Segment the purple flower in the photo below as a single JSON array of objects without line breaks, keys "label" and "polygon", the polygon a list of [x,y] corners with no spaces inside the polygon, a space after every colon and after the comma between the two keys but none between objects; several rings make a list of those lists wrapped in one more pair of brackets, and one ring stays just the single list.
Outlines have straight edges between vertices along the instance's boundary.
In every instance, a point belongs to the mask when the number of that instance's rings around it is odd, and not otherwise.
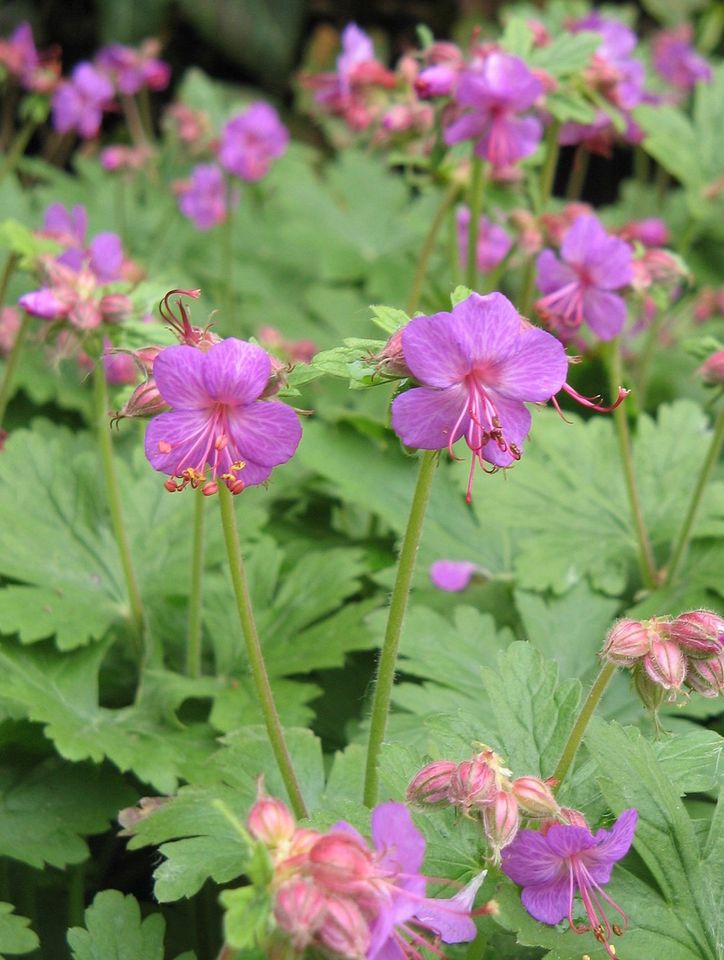
[{"label": "purple flower", "polygon": [[144,88],[156,91],[165,89],[168,85],[171,73],[169,65],[156,57],[159,47],[158,41],[151,39],[146,41],[137,49],[115,43],[101,49],[95,59],[96,65],[109,76],[120,93],[124,95],[134,95]]},{"label": "purple flower", "polygon": [[103,284],[113,282],[120,279],[123,262],[123,251],[120,236],[111,232],[103,232],[96,235],[86,248],[87,214],[84,206],[76,205],[70,210],[65,208],[61,203],[55,202],[48,207],[45,214],[42,231],[67,248],[63,252],[56,261],[78,272],[87,265],[93,273],[98,283]]},{"label": "purple flower", "polygon": [[449,312],[414,317],[402,330],[402,349],[406,365],[420,385],[397,396],[392,405],[392,426],[407,446],[431,450],[447,448],[451,455],[453,444],[463,436],[472,453],[467,495],[470,502],[475,462],[505,468],[520,458],[522,444],[530,429],[531,416],[524,402],[545,403],[564,386],[568,363],[562,345],[551,335],[524,322],[508,299],[498,292],[483,296],[473,293]]},{"label": "purple flower", "polygon": [[667,82],[683,91],[691,90],[699,81],[710,81],[712,74],[711,67],[705,59],[697,53],[691,44],[692,30],[690,24],[681,24],[676,28],[654,34],[652,46],[652,57],[654,69]]},{"label": "purple flower", "polygon": [[351,89],[352,77],[357,67],[375,60],[374,46],[371,38],[354,23],[349,23],[342,32],[341,37],[342,52],[338,57],[336,63],[336,73],[339,83],[339,94],[344,95],[350,95]]},{"label": "purple flower", "polygon": [[610,291],[626,286],[633,278],[631,249],[624,240],[608,234],[597,218],[592,215],[584,215],[577,218],[565,234],[560,250],[561,260],[550,250],[543,250],[537,260],[537,283],[545,295],[536,304],[536,308],[543,317],[566,338],[575,333],[585,321],[601,340],[610,340],[620,332],[625,322],[626,306],[623,299]]},{"label": "purple flower", "polygon": [[280,156],[285,152],[289,139],[287,130],[281,122],[277,113],[269,104],[258,102],[252,104],[245,112],[234,117],[223,126],[219,151],[219,160],[225,169],[244,180],[251,182],[259,180],[267,174],[272,160]]},{"label": "purple flower", "polygon": [[113,87],[109,80],[88,62],[82,62],[75,67],[70,79],[62,83],[58,88],[52,100],[53,122],[56,132],[63,133],[74,131],[83,138],[88,139],[97,136],[101,123],[103,110],[113,95]]},{"label": "purple flower", "polygon": [[6,40],[0,38],[0,64],[6,67],[9,73],[20,80],[27,89],[31,88],[32,78],[39,64],[39,56],[35,45],[31,25],[23,21]]},{"label": "purple flower", "polygon": [[[220,480],[235,494],[246,487],[263,483],[269,476],[273,467],[288,461],[295,452],[301,437],[301,426],[294,411],[280,402],[260,400],[271,375],[270,356],[258,346],[231,337],[214,345],[206,352],[184,345],[168,347],[155,358],[153,370],[155,381],[162,398],[173,409],[156,417],[148,424],[145,440],[146,456],[155,469],[181,481],[168,480],[167,489],[183,489],[189,482],[194,488],[202,484],[205,493],[214,494]],[[211,480],[207,483],[207,467],[211,472]]]},{"label": "purple flower", "polygon": [[[626,921],[625,914],[601,888],[610,880],[614,864],[626,855],[632,843],[638,815],[634,808],[622,812],[610,831],[601,828],[594,836],[585,826],[559,824],[549,827],[545,833],[531,830],[522,830],[502,854],[502,871],[523,889],[521,899],[525,908],[535,919],[553,926],[567,917],[571,928],[579,934],[592,930],[611,958],[615,958],[615,951],[609,943],[612,933],[621,933],[620,928],[608,920],[602,903],[604,899]],[[573,898],[577,892],[581,897],[590,925],[581,927],[573,920]]]},{"label": "purple flower", "polygon": [[574,22],[571,26],[572,32],[591,31],[599,33],[603,41],[595,53],[611,63],[620,63],[626,60],[636,47],[637,41],[636,34],[623,22],[613,18],[605,17],[596,11],[594,11],[584,17]]},{"label": "purple flower", "polygon": [[[487,218],[481,215],[477,233],[476,262],[477,270],[484,273],[489,272],[502,262],[512,246],[512,240],[502,227]],[[457,219],[458,241],[461,263],[466,263],[469,235],[470,209],[462,206],[457,213]]]},{"label": "purple flower", "polygon": [[461,75],[454,99],[464,110],[463,114],[445,129],[444,138],[447,145],[467,140],[476,141],[475,151],[478,156],[488,160],[496,167],[505,167],[530,154],[536,149],[542,134],[541,121],[534,117],[519,117],[518,114],[531,108],[543,91],[542,85],[520,58],[498,51],[488,55],[479,68],[465,70]]},{"label": "purple flower", "polygon": [[478,569],[476,564],[464,561],[440,560],[432,564],[429,571],[430,578],[434,586],[446,592],[459,592],[465,589]]},{"label": "purple flower", "polygon": [[223,222],[226,217],[226,194],[223,171],[217,164],[200,164],[193,169],[190,181],[181,186],[178,201],[181,212],[193,222],[199,230],[206,231]]}]

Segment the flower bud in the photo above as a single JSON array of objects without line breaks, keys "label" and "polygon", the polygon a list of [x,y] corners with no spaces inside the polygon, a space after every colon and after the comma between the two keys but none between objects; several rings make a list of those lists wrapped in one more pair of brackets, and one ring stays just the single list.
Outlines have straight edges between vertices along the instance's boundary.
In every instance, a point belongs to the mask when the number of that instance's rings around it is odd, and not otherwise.
[{"label": "flower bud", "polygon": [[724,649],[724,619],[711,611],[703,610],[695,610],[680,614],[672,623],[670,629],[671,637],[683,648],[689,657],[695,657],[700,656],[706,658],[719,653]]},{"label": "flower bud", "polygon": [[121,323],[128,319],[132,313],[133,307],[131,300],[127,296],[117,293],[104,295],[100,300],[99,306],[102,317],[105,322],[113,324]]},{"label": "flower bud", "polygon": [[359,907],[353,900],[347,898],[329,897],[326,902],[326,912],[317,935],[320,943],[338,957],[359,960],[366,956],[370,944],[371,936],[369,926]]},{"label": "flower bud", "polygon": [[419,804],[436,804],[448,802],[451,778],[457,767],[455,761],[439,760],[431,763],[422,768],[413,778],[407,788],[406,798],[409,802]]},{"label": "flower bud", "polygon": [[556,816],[560,813],[560,808],[549,786],[539,778],[532,776],[526,776],[514,780],[512,784],[512,792],[523,814],[529,817],[535,818]]},{"label": "flower bud", "polygon": [[260,796],[251,808],[247,818],[247,826],[252,836],[271,848],[277,847],[291,840],[296,828],[296,824],[293,816],[282,800],[269,796]]},{"label": "flower bud", "polygon": [[488,763],[476,757],[472,760],[459,763],[456,767],[450,779],[449,796],[450,802],[461,807],[466,814],[472,808],[480,807],[492,802],[496,788],[496,780],[495,773]]},{"label": "flower bud", "polygon": [[171,409],[159,392],[154,379],[152,378],[137,386],[130,397],[121,409],[115,413],[112,422],[129,417],[149,417]]},{"label": "flower bud", "polygon": [[701,378],[704,384],[711,386],[717,386],[724,383],[724,349],[715,352],[706,359],[696,372]]},{"label": "flower bud", "polygon": [[483,808],[483,828],[486,836],[493,850],[493,858],[496,863],[500,863],[500,851],[513,841],[518,831],[519,823],[519,813],[517,800],[513,794],[503,790],[498,790],[491,802]]},{"label": "flower bud", "polygon": [[372,872],[372,861],[370,852],[361,846],[360,842],[353,836],[343,832],[332,832],[321,837],[309,851],[308,862],[312,877],[331,892],[342,894],[358,890],[361,884],[366,883]]},{"label": "flower bud", "polygon": [[287,934],[292,945],[297,950],[302,951],[311,944],[324,919],[326,908],[326,901],[322,893],[308,878],[294,878],[277,890],[274,905],[274,917],[279,927]]},{"label": "flower bud", "polygon": [[643,666],[650,679],[666,689],[680,689],[686,675],[686,659],[684,653],[675,641],[658,636],[655,636],[652,640],[651,652],[643,660]]},{"label": "flower bud", "polygon": [[588,824],[583,813],[573,808],[562,807],[560,812],[563,820],[566,824],[582,827],[588,829]]},{"label": "flower bud", "polygon": [[650,627],[651,621],[642,621],[627,619],[622,619],[615,623],[609,632],[603,649],[602,656],[609,661],[620,666],[631,666],[635,661],[649,653],[651,648],[651,632]]},{"label": "flower bud", "polygon": [[707,698],[714,698],[724,691],[724,654],[722,653],[707,659],[689,659],[686,680],[686,684],[701,695]]},{"label": "flower bud", "polygon": [[10,353],[15,343],[16,337],[21,325],[21,321],[19,311],[13,307],[5,307],[0,310],[0,355],[4,356]]},{"label": "flower bud", "polygon": [[644,706],[653,713],[656,714],[664,701],[665,695],[665,691],[663,687],[651,680],[641,663],[636,665],[633,674],[635,688]]},{"label": "flower bud", "polygon": [[393,333],[380,353],[371,358],[376,362],[378,371],[384,375],[392,377],[407,378],[413,377],[405,361],[402,346],[402,327]]}]

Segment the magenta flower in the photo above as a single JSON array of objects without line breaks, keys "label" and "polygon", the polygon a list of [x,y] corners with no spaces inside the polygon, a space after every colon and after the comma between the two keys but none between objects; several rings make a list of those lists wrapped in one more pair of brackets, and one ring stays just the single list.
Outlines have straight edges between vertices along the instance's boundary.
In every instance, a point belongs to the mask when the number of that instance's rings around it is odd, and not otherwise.
[{"label": "magenta flower", "polygon": [[223,167],[231,173],[248,182],[258,181],[266,175],[273,159],[282,155],[287,147],[289,136],[276,111],[269,104],[257,102],[250,105],[245,112],[234,117],[225,124],[222,130],[219,151],[219,159]]},{"label": "magenta flower", "polygon": [[475,151],[477,155],[489,161],[496,167],[505,167],[532,153],[536,148],[542,136],[542,124],[535,116],[520,117],[519,114],[530,109],[543,92],[543,86],[520,58],[498,51],[488,55],[478,69],[469,69],[462,72],[454,97],[464,113],[444,130],[444,137],[446,144],[453,144],[466,140],[476,141]]},{"label": "magenta flower", "polygon": [[[167,347],[155,358],[153,372],[159,394],[173,409],[156,417],[148,424],[145,440],[146,455],[154,469],[169,475],[168,490],[180,490],[190,483],[194,488],[203,485],[204,493],[213,494],[222,480],[234,494],[267,480],[273,467],[288,461],[295,452],[301,437],[301,426],[294,411],[280,402],[260,400],[271,375],[271,362],[268,354],[258,346],[230,337],[213,345],[207,352],[185,345]],[[209,468],[212,478],[206,482]]]},{"label": "magenta flower", "polygon": [[[609,921],[602,903],[603,899],[626,921],[626,915],[602,889],[610,879],[614,864],[626,855],[632,843],[638,816],[636,809],[629,809],[622,812],[610,831],[601,828],[594,836],[585,826],[557,824],[548,828],[545,833],[529,830],[520,831],[514,841],[504,849],[502,856],[502,871],[523,889],[521,899],[525,908],[535,919],[553,926],[567,917],[571,928],[578,934],[591,930],[613,960],[617,955],[609,942],[612,934],[622,932],[618,924]],[[573,918],[573,900],[577,892],[580,896],[589,921],[588,926],[579,926]]]},{"label": "magenta flower", "polygon": [[123,252],[120,236],[111,232],[103,232],[96,235],[88,246],[86,246],[87,214],[84,206],[78,205],[68,210],[60,203],[54,202],[47,208],[44,219],[42,233],[53,238],[66,248],[56,261],[78,272],[88,266],[99,284],[110,283],[120,279],[123,265]]},{"label": "magenta flower", "polygon": [[633,278],[631,249],[624,240],[608,234],[597,218],[592,215],[584,215],[577,218],[564,236],[560,251],[561,260],[550,250],[542,251],[537,260],[537,284],[546,296],[537,301],[536,308],[544,319],[567,339],[578,331],[584,320],[601,340],[610,340],[622,330],[626,316],[626,305],[621,297],[611,292],[629,284]]},{"label": "magenta flower", "polygon": [[181,211],[185,216],[193,221],[198,230],[205,231],[211,229],[225,220],[227,212],[226,201],[226,191],[223,172],[217,164],[199,164],[193,169],[190,180],[180,186],[178,203]]},{"label": "magenta flower", "polygon": [[156,56],[159,49],[158,41],[151,39],[146,41],[137,49],[116,43],[108,45],[100,50],[95,59],[96,66],[108,76],[122,95],[133,95],[145,88],[155,91],[163,90],[168,86],[171,74],[170,66]]},{"label": "magenta flower", "polygon": [[435,587],[446,592],[461,592],[468,586],[473,576],[479,570],[475,563],[464,561],[440,560],[435,562],[430,566],[429,573],[430,579]]},{"label": "magenta flower", "polygon": [[482,466],[507,467],[520,458],[522,444],[530,429],[531,415],[524,403],[546,403],[565,383],[568,363],[562,344],[551,335],[524,322],[507,298],[498,292],[483,296],[473,293],[449,312],[414,317],[402,330],[402,349],[407,367],[420,385],[397,396],[392,405],[392,426],[407,446],[431,450],[447,448],[452,456],[453,444],[463,436],[472,453],[467,496],[469,502],[476,460]]},{"label": "magenta flower", "polygon": [[[477,232],[476,265],[478,271],[485,273],[489,272],[502,262],[512,246],[512,241],[505,229],[481,215]],[[469,234],[470,210],[466,207],[462,207],[458,210],[456,219],[461,263],[465,263],[467,259],[467,254]]]},{"label": "magenta flower", "polygon": [[69,80],[63,82],[55,92],[52,103],[53,123],[57,132],[64,133],[74,131],[83,139],[91,139],[97,135],[101,124],[103,111],[113,96],[113,87],[109,80],[88,62],[82,62],[75,67]]},{"label": "magenta flower", "polygon": [[659,32],[653,36],[652,51],[652,59],[654,68],[659,75],[671,85],[683,91],[689,91],[700,81],[710,81],[712,74],[711,65],[691,46],[692,30],[690,24],[681,24],[673,29]]}]

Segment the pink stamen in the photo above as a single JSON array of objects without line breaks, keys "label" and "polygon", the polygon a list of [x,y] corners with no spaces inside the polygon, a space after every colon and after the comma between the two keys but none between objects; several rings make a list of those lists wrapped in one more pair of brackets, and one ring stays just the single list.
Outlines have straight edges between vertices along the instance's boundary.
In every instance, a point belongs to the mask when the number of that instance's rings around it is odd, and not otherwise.
[{"label": "pink stamen", "polygon": [[613,404],[606,406],[599,405],[596,401],[601,400],[600,396],[592,398],[587,398],[579,393],[567,383],[563,383],[562,389],[583,406],[601,413],[609,413],[616,409],[630,393],[631,391],[619,385],[617,397]]}]

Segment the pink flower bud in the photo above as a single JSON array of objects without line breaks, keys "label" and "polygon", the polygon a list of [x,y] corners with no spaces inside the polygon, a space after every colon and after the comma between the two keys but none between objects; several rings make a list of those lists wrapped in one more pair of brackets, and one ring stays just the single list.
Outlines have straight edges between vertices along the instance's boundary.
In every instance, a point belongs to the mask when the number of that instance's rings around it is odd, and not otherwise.
[{"label": "pink flower bud", "polygon": [[105,322],[110,323],[122,323],[132,314],[133,308],[132,303],[128,297],[122,294],[107,294],[101,298],[99,305],[100,311]]},{"label": "pink flower bud", "polygon": [[720,653],[715,656],[707,659],[688,659],[686,684],[701,695],[707,698],[714,698],[724,691],[724,653]]},{"label": "pink flower bud", "polygon": [[653,632],[650,628],[651,621],[642,621],[627,619],[623,619],[615,623],[608,635],[603,649],[602,656],[611,662],[622,666],[630,666],[637,660],[650,652]]},{"label": "pink flower bud", "polygon": [[491,803],[483,808],[483,828],[486,836],[493,850],[493,858],[496,863],[500,863],[500,851],[513,841],[518,831],[519,823],[519,812],[517,800],[513,794],[503,790],[498,790]]},{"label": "pink flower bud", "polygon": [[724,647],[724,619],[711,611],[703,610],[696,610],[683,613],[674,619],[670,628],[672,639],[685,649],[686,654],[691,657],[701,656],[707,658],[721,652]]},{"label": "pink flower bud", "polygon": [[583,827],[588,829],[588,824],[583,813],[575,809],[562,807],[561,810],[561,816],[565,822],[571,825]]},{"label": "pink flower bud", "polygon": [[644,706],[654,714],[656,714],[661,706],[665,698],[665,689],[657,683],[651,680],[647,673],[643,668],[642,664],[637,664],[633,672],[634,686]]},{"label": "pink flower bud", "polygon": [[372,872],[372,860],[370,852],[361,846],[359,841],[353,836],[340,832],[333,832],[323,836],[317,841],[309,852],[308,861],[313,878],[331,892],[343,894],[357,890],[368,881]]},{"label": "pink flower bud", "polygon": [[681,649],[675,641],[658,636],[652,638],[651,652],[643,660],[643,666],[650,679],[666,689],[679,689],[683,682],[686,675],[686,658]]},{"label": "pink flower bud", "polygon": [[412,779],[407,789],[406,798],[409,802],[420,804],[436,804],[448,802],[451,778],[457,767],[454,761],[440,760],[431,763],[422,768]]},{"label": "pink flower bud", "polygon": [[716,386],[724,383],[724,349],[715,352],[698,368],[696,372],[705,384]]},{"label": "pink flower bud", "polygon": [[269,796],[260,796],[250,810],[247,820],[247,826],[252,836],[269,847],[275,848],[291,840],[296,828],[295,820],[288,808],[280,799]]},{"label": "pink flower bud", "polygon": [[123,351],[113,350],[110,341],[106,340],[102,361],[104,366],[106,379],[110,385],[125,385],[135,383],[139,372],[132,355]]},{"label": "pink flower bud", "polygon": [[451,777],[449,791],[450,802],[461,807],[466,814],[472,808],[477,808],[492,802],[494,798],[496,787],[496,778],[494,770],[483,760],[476,757],[472,760],[459,763]]},{"label": "pink flower bud", "polygon": [[535,818],[556,816],[561,811],[549,785],[539,778],[531,776],[526,776],[516,779],[512,784],[512,792],[521,810],[526,816]]},{"label": "pink flower bud", "polygon": [[169,405],[164,401],[156,385],[155,380],[151,378],[137,386],[131,396],[120,410],[116,412],[112,419],[112,423],[125,418],[134,417],[150,417],[170,409]]},{"label": "pink flower bud", "polygon": [[326,913],[318,933],[320,943],[338,957],[359,960],[365,957],[369,948],[371,937],[369,925],[357,904],[352,899],[332,897],[326,901]]},{"label": "pink flower bud", "polygon": [[408,378],[412,376],[405,360],[402,348],[402,327],[393,333],[380,353],[371,358],[376,361],[378,372],[391,377]]},{"label": "pink flower bud", "polygon": [[0,355],[6,355],[10,353],[14,345],[17,334],[21,324],[20,315],[17,309],[13,307],[5,307],[0,312]]},{"label": "pink flower bud", "polygon": [[294,878],[277,890],[274,905],[274,916],[278,925],[287,934],[292,945],[297,950],[302,951],[310,945],[324,920],[326,909],[326,900],[322,893],[308,878]]}]

